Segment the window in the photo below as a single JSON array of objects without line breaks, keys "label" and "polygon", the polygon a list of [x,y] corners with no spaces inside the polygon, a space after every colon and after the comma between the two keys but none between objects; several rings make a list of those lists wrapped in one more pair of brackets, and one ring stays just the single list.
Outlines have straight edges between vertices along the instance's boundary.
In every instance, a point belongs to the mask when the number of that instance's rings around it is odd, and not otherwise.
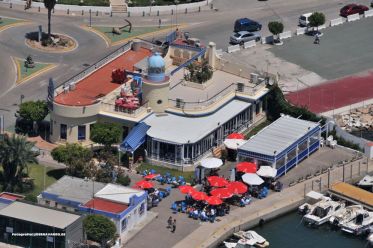
[{"label": "window", "polygon": [[60,127],[60,139],[66,140],[67,138],[67,125],[63,124],[61,124]]},{"label": "window", "polygon": [[139,214],[140,216],[144,214],[145,208],[145,203],[143,202],[140,207],[139,210]]},{"label": "window", "polygon": [[86,138],[86,126],[84,125],[80,126],[78,126],[78,140],[85,140]]},{"label": "window", "polygon": [[122,232],[126,229],[127,225],[127,218],[124,218],[121,222],[121,230]]},{"label": "window", "polygon": [[157,103],[158,104],[162,104],[162,100],[158,100]]},{"label": "window", "polygon": [[68,209],[64,206],[61,208],[66,211]]},{"label": "window", "polygon": [[50,201],[48,199],[47,201],[46,199],[45,204],[49,206],[50,205]]}]

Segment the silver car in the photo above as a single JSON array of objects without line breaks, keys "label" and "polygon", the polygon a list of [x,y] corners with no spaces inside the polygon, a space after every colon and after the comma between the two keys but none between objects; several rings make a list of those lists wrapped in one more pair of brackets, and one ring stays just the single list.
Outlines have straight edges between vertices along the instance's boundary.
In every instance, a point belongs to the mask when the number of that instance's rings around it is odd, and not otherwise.
[{"label": "silver car", "polygon": [[260,41],[261,39],[261,37],[260,32],[256,32],[240,31],[241,32],[237,32],[232,35],[231,34],[230,41],[233,44],[239,44],[243,45],[244,42],[251,41],[251,40]]}]

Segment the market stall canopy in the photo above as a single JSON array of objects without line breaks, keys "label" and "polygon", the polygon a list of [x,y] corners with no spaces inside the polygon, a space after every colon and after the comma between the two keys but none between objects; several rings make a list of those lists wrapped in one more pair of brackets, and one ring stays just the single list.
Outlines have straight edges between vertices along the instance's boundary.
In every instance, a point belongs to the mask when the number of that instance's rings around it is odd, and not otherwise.
[{"label": "market stall canopy", "polygon": [[258,174],[251,173],[247,173],[242,176],[242,180],[246,183],[250,185],[260,185],[265,182],[264,181],[264,180],[257,175]]},{"label": "market stall canopy", "polygon": [[217,168],[218,168],[223,165],[223,163],[221,159],[215,158],[206,158],[202,160],[201,161],[200,163],[202,167],[210,169]]},{"label": "market stall canopy", "polygon": [[245,138],[243,134],[237,133],[232,133],[228,135],[227,138],[228,139],[244,139]]},{"label": "market stall canopy", "polygon": [[215,196],[211,196],[205,201],[210,205],[219,205],[223,203],[223,201],[219,198]]},{"label": "market stall canopy", "polygon": [[144,179],[148,179],[151,180],[156,178],[160,176],[160,174],[151,174],[144,176]]},{"label": "market stall canopy", "polygon": [[219,189],[215,189],[210,192],[211,195],[219,198],[224,199],[229,198],[233,196],[233,191],[232,193],[229,189],[225,188],[217,188]]},{"label": "market stall canopy", "polygon": [[257,172],[256,172],[259,176],[263,177],[272,178],[276,177],[277,173],[277,169],[274,168],[270,166],[261,166]]},{"label": "market stall canopy", "polygon": [[249,162],[240,162],[240,163],[236,165],[236,169],[238,172],[251,173],[256,173],[257,169],[257,167],[255,163]]},{"label": "market stall canopy", "polygon": [[240,139],[227,139],[224,141],[224,145],[229,149],[236,150],[241,146],[247,142],[246,140]]},{"label": "market stall canopy", "polygon": [[198,201],[202,201],[208,199],[208,198],[207,194],[203,192],[196,191],[191,194],[191,195],[194,200]]},{"label": "market stall canopy", "polygon": [[246,193],[248,189],[247,185],[245,185],[245,184],[241,182],[235,181],[236,182],[231,182],[225,187],[228,189],[233,193],[236,194],[242,194]]},{"label": "market stall canopy", "polygon": [[136,186],[143,189],[147,189],[152,188],[154,187],[153,183],[152,183],[148,181],[143,180],[138,182],[137,181]]},{"label": "market stall canopy", "polygon": [[223,187],[227,185],[229,183],[225,178],[217,176],[211,176],[207,178],[208,182],[209,182],[210,186],[215,187]]},{"label": "market stall canopy", "polygon": [[186,194],[191,194],[197,191],[196,190],[196,189],[189,185],[181,185],[183,186],[179,186],[179,189],[181,193]]}]

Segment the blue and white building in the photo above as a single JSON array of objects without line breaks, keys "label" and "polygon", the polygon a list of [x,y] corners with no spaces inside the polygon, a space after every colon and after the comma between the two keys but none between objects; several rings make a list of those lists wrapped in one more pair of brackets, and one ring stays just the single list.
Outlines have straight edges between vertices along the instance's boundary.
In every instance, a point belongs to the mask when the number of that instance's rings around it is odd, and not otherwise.
[{"label": "blue and white building", "polygon": [[320,147],[321,129],[320,123],[311,122],[284,115],[271,124],[259,132],[238,149],[238,156],[240,160],[255,161],[259,166],[264,165],[271,165],[272,167],[277,169],[277,176],[281,176],[287,173],[292,168],[298,164],[312,153],[316,151]]}]

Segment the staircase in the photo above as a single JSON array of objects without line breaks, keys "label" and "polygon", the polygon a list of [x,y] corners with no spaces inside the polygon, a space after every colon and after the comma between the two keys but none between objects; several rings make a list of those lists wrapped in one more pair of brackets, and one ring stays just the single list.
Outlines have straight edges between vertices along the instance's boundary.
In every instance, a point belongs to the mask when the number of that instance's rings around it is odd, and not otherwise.
[{"label": "staircase", "polygon": [[125,0],[110,0],[110,4],[112,9],[112,13],[126,13],[127,11],[127,3],[126,5]]}]

